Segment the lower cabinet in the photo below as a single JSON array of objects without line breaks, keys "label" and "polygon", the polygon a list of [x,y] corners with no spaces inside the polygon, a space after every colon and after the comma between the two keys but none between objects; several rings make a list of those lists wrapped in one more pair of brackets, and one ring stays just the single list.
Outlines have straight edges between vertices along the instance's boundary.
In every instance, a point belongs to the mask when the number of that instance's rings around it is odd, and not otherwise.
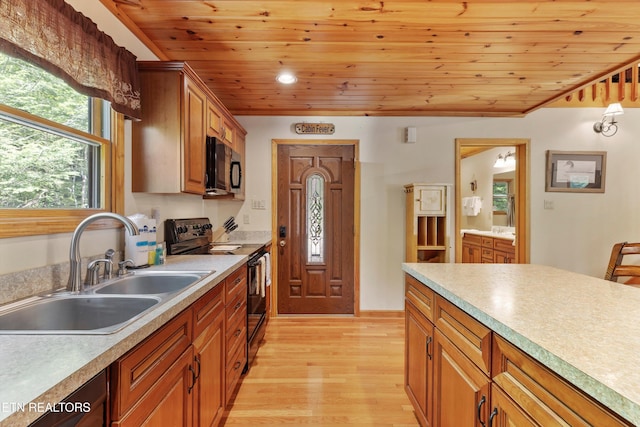
[{"label": "lower cabinet", "polygon": [[412,403],[416,409],[416,414],[422,425],[429,426],[433,425],[433,398],[432,394],[433,372],[433,341],[434,329],[433,324],[426,319],[411,302],[406,302],[406,345],[405,360],[406,372],[405,389]]},{"label": "lower cabinet", "polygon": [[[236,360],[227,356],[231,350],[240,361],[246,362],[246,326],[240,328],[243,333],[232,349],[228,348],[228,328],[237,328],[244,309],[246,323],[246,291],[241,293],[242,285],[237,279],[243,277],[246,286],[246,266],[239,269],[158,330],[111,365],[111,425],[115,427],[166,426],[189,426],[210,427],[219,425],[226,406],[238,382],[242,368],[235,374]],[[230,288],[227,283],[234,283],[232,306],[236,307],[233,325],[228,325],[227,292]]]},{"label": "lower cabinet", "polygon": [[[423,426],[455,427],[560,426],[628,426],[632,425],[527,355],[445,299],[420,283],[410,275],[406,275],[405,288],[405,388],[419,422]],[[424,304],[423,297],[430,294],[428,304]]]}]

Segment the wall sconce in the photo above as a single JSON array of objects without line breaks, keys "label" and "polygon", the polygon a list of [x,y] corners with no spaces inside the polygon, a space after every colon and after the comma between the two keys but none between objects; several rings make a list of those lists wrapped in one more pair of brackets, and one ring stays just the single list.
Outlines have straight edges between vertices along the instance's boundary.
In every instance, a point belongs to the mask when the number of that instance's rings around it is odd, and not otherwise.
[{"label": "wall sconce", "polygon": [[495,162],[493,167],[496,168],[500,168],[514,165],[515,163],[515,154],[516,153],[508,151],[505,155],[499,154]]},{"label": "wall sconce", "polygon": [[613,136],[618,130],[617,122],[615,120],[615,116],[624,114],[623,108],[620,103],[611,103],[607,108],[604,113],[601,121],[594,123],[593,129],[596,133],[600,133],[604,136],[609,137]]}]

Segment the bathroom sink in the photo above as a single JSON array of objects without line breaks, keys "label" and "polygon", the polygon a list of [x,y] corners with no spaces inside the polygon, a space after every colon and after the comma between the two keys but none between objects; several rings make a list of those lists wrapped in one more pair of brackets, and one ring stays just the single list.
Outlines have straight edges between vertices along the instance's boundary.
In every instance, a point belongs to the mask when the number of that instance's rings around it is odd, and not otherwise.
[{"label": "bathroom sink", "polygon": [[171,273],[165,273],[158,272],[152,273],[136,274],[122,278],[106,284],[96,289],[95,294],[116,294],[139,295],[158,294],[175,293],[189,286],[202,278],[205,275],[201,273],[181,273],[177,272]]},{"label": "bathroom sink", "polygon": [[137,318],[160,302],[161,298],[150,296],[112,296],[63,294],[38,298],[35,301],[20,305],[0,313],[0,334],[107,334],[115,332]]}]

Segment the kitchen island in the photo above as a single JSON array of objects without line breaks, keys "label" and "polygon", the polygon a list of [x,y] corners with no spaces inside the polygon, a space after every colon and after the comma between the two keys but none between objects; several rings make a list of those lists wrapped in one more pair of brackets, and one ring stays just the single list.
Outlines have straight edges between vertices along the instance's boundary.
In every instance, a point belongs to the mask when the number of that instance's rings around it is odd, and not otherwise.
[{"label": "kitchen island", "polygon": [[[519,264],[411,264],[403,264],[403,271],[436,294],[435,299],[442,298],[491,331],[494,336],[500,337],[565,381],[571,384],[616,414],[635,425],[640,425],[640,320],[640,293],[638,289],[592,277],[544,266]],[[432,320],[437,330],[438,321]],[[483,350],[491,351],[491,345]],[[496,354],[492,362],[496,365]]]},{"label": "kitchen island", "polygon": [[191,305],[210,290],[223,283],[224,279],[247,262],[247,255],[188,256],[168,256],[166,264],[151,267],[148,271],[202,271],[208,274],[191,286],[178,293],[162,304],[115,333],[100,335],[89,335],[67,334],[0,335],[0,422],[0,426],[26,426],[43,414],[41,409],[59,402],[122,356]]}]

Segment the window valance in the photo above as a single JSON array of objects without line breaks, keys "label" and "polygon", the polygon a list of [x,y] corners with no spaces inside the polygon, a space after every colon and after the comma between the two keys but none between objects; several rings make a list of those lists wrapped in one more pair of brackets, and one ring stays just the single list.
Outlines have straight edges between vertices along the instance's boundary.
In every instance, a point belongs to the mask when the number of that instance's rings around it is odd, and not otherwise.
[{"label": "window valance", "polygon": [[62,0],[0,0],[0,50],[10,55],[21,58],[37,65],[56,75],[83,94],[104,99],[111,102],[113,109],[133,119],[141,119],[140,83],[135,56],[124,48],[117,46],[111,37],[99,30],[95,23],[74,9]]}]

